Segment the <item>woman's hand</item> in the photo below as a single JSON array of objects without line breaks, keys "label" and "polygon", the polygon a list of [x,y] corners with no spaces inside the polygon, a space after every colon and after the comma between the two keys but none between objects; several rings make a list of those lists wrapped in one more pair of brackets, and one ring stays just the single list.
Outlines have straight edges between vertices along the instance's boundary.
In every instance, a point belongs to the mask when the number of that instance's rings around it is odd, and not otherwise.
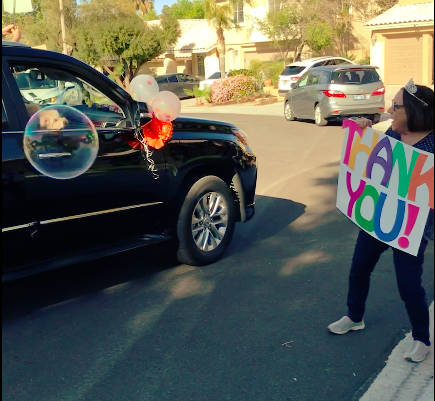
[{"label": "woman's hand", "polygon": [[18,26],[14,24],[10,24],[3,28],[2,29],[2,37],[4,36],[11,35],[12,37],[12,41],[19,41],[21,37],[21,32]]},{"label": "woman's hand", "polygon": [[357,117],[359,118],[352,118],[352,120],[356,122],[361,128],[371,127],[372,126],[372,122],[370,119],[362,117]]}]

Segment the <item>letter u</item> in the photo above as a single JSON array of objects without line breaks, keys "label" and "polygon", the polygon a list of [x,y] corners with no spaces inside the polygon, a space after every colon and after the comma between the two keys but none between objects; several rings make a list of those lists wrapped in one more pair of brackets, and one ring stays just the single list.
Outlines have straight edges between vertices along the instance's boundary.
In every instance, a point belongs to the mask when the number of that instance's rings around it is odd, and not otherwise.
[{"label": "letter u", "polygon": [[383,209],[386,197],[386,194],[381,192],[376,206],[374,218],[374,231],[377,236],[381,241],[386,242],[390,242],[394,240],[399,234],[402,226],[405,212],[405,201],[398,199],[398,203],[396,217],[394,225],[391,231],[387,233],[383,232],[380,226],[380,222]]}]

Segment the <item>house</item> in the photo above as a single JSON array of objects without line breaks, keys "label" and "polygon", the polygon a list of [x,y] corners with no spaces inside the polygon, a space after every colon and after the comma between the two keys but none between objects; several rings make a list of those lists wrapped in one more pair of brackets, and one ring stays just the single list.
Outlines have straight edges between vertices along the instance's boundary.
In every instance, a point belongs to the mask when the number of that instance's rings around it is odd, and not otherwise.
[{"label": "house", "polygon": [[[207,77],[220,70],[216,47],[217,38],[215,29],[208,20],[200,19],[180,19],[181,35],[174,47],[152,61],[145,64],[140,68],[139,73],[151,73],[156,75],[179,72],[196,75],[200,77]],[[279,53],[270,40],[259,30],[257,21],[265,18],[268,12],[279,7],[280,0],[252,0],[251,5],[241,2],[234,12],[234,20],[238,26],[234,28],[225,30],[226,58],[226,71],[250,67],[251,60],[273,60],[279,58]],[[346,49],[358,59],[369,58],[370,35],[364,27],[364,20],[355,12],[352,16],[352,34]],[[307,58],[312,56],[310,49],[305,47],[302,58]],[[147,22],[153,24],[158,24],[159,20]],[[222,4],[229,0],[216,0]],[[331,55],[335,52],[331,50]]]},{"label": "house", "polygon": [[380,74],[385,84],[392,85],[403,85],[412,77],[416,83],[429,86],[433,85],[434,69],[433,56],[434,20],[434,2],[429,2],[422,0],[399,0],[398,4],[364,24],[371,31],[371,43],[370,56],[371,64],[378,66]]}]

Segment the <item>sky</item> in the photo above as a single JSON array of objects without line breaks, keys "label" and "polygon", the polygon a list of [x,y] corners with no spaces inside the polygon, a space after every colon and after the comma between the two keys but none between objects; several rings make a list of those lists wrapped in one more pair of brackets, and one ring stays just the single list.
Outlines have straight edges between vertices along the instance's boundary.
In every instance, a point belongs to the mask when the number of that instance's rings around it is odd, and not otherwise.
[{"label": "sky", "polygon": [[177,1],[175,0],[154,0],[154,7],[157,14],[160,14],[162,9],[164,5],[171,5]]}]

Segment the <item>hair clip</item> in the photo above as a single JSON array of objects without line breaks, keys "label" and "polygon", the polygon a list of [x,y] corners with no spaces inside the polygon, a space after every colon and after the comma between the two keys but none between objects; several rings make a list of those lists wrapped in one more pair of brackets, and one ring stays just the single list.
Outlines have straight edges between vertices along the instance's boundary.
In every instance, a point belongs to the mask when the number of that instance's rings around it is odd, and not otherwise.
[{"label": "hair clip", "polygon": [[404,87],[404,91],[405,90],[411,95],[418,100],[425,106],[429,106],[428,105],[426,102],[419,98],[415,95],[417,92],[417,88],[413,80],[413,78],[412,77]]}]

